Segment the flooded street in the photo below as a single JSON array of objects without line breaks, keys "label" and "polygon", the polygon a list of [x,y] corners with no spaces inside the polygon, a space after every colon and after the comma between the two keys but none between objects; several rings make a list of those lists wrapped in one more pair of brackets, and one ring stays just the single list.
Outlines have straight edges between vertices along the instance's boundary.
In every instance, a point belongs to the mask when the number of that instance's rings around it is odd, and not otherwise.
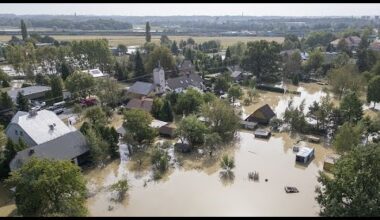
[{"label": "flooded street", "polygon": [[[224,179],[220,177],[219,160],[208,159],[214,161],[215,169],[195,169],[173,168],[169,172],[169,176],[156,182],[149,182],[144,188],[144,181],[150,178],[150,172],[136,172],[128,168],[126,161],[115,161],[102,169],[94,170],[86,175],[90,185],[94,190],[103,189],[126,175],[131,187],[125,200],[121,203],[110,202],[111,194],[106,190],[102,190],[88,200],[88,208],[92,216],[227,216],[314,216],[318,214],[319,207],[314,198],[318,172],[322,168],[325,155],[331,153],[331,149],[316,145],[316,158],[307,166],[295,165],[295,154],[291,150],[292,143],[287,134],[277,134],[268,140],[255,139],[253,133],[243,132],[238,132],[238,142],[232,151],[235,158],[236,167],[233,169],[234,179]],[[248,172],[258,171],[260,178],[259,183],[248,180]],[[301,193],[295,194],[285,194],[284,186],[296,186]],[[300,146],[310,145],[301,141]],[[109,205],[113,206],[112,212],[108,210]],[[268,178],[268,182],[263,181]]]}]

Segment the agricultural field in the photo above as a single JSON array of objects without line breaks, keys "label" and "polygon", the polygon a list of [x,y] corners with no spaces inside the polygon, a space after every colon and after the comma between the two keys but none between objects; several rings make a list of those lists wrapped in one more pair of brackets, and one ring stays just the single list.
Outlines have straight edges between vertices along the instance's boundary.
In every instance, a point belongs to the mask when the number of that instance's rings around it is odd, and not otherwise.
[{"label": "agricultural field", "polygon": [[[124,36],[90,35],[50,35],[57,40],[62,41],[62,40],[69,41],[77,40],[94,39],[101,39],[103,38],[108,39],[111,46],[116,46],[119,44],[124,44],[127,46],[143,45],[145,42],[145,36]],[[185,40],[191,37],[198,43],[200,43],[211,40],[220,40],[222,47],[225,48],[235,43],[240,41],[245,43],[249,41],[265,40],[270,41],[275,41],[279,43],[282,43],[284,39],[283,37],[256,37],[234,36],[220,36],[222,37],[214,36],[169,36],[169,40],[175,40],[178,42],[181,40]],[[0,41],[8,41],[11,39],[11,35],[0,35]],[[152,36],[152,42],[156,43],[160,43],[160,36]]]}]

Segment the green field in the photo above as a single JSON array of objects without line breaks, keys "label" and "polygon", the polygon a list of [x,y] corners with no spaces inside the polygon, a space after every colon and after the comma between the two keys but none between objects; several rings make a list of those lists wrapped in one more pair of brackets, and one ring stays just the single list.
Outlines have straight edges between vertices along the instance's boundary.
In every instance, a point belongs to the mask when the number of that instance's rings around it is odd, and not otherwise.
[{"label": "green field", "polygon": [[[125,36],[89,35],[53,35],[51,36],[60,41],[63,40],[71,41],[73,40],[96,39],[101,39],[103,38],[108,39],[111,46],[116,46],[119,44],[124,44],[128,46],[143,45],[145,42],[145,36]],[[275,41],[279,43],[282,43],[284,39],[283,37],[233,37],[235,36],[229,37],[225,36],[221,37],[214,37],[194,36],[193,39],[198,43],[200,43],[211,40],[220,40],[222,47],[225,48],[239,41],[244,42],[260,40]],[[185,40],[191,36],[169,36],[169,39],[174,40],[178,42],[181,40]],[[11,39],[11,35],[0,35],[0,41],[7,41]],[[152,36],[152,42],[159,43],[160,39],[160,36]]]}]

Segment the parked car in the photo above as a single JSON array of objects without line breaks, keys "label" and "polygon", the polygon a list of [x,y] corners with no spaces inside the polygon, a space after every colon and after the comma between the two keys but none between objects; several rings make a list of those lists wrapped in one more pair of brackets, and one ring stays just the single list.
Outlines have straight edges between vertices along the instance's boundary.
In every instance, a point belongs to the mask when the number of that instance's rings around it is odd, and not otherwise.
[{"label": "parked car", "polygon": [[53,110],[54,113],[58,115],[63,113],[64,111],[64,109],[63,108],[60,108]]}]

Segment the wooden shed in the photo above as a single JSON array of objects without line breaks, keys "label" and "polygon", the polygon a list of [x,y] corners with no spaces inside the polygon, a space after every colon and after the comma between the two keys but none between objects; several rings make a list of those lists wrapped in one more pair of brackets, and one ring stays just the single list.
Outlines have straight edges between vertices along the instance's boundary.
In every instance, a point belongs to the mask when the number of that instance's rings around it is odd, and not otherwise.
[{"label": "wooden shed", "polygon": [[255,111],[245,119],[245,121],[254,122],[261,124],[267,125],[272,118],[276,116],[276,115],[273,111],[268,104],[266,104]]}]

